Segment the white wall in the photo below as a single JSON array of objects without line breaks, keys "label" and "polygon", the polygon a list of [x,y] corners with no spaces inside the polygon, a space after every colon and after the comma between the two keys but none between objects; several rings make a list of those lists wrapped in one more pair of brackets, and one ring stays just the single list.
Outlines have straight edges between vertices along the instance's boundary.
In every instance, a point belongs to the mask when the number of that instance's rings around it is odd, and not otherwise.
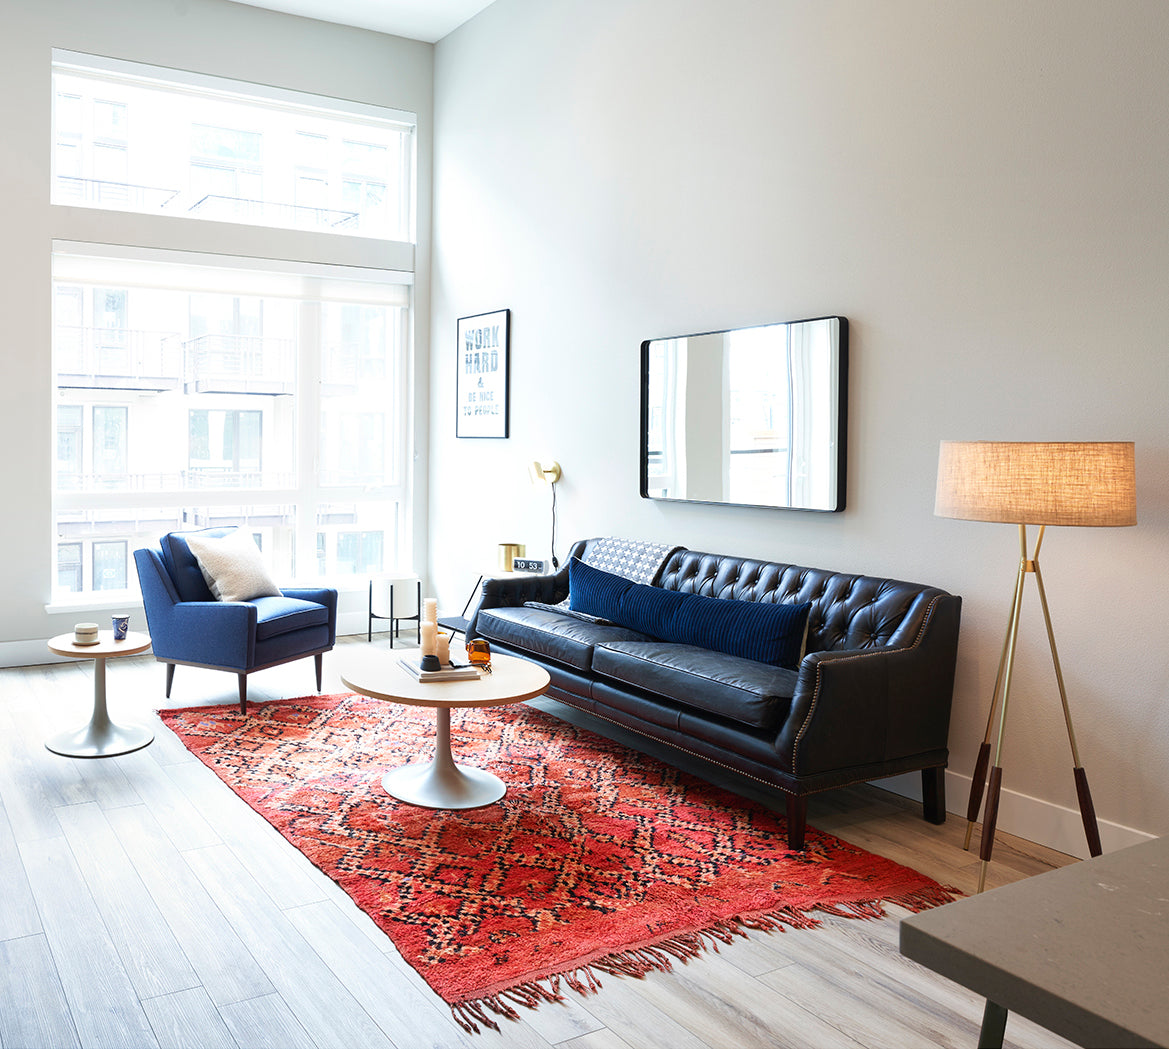
[{"label": "white wall", "polygon": [[[1108,848],[1143,833],[1169,834],[1168,442],[1162,408],[1169,386],[1169,207],[1169,122],[1164,103],[1169,52],[1169,6],[1158,0],[1104,6],[1093,0],[1004,0],[983,4],[836,0],[501,0],[436,46],[430,565],[444,608],[459,605],[501,541],[526,542],[530,557],[548,551],[548,494],[528,486],[523,464],[538,456],[563,463],[559,555],[577,538],[610,533],[817,566],[898,576],[944,586],[965,599],[951,744],[951,811],[965,810],[964,786],[982,736],[1018,557],[1014,528],[936,519],[931,512],[940,439],[1134,439],[1137,448],[1139,526],[1125,530],[1052,529],[1043,548],[1044,573],[1080,745]],[[638,498],[638,352],[641,339],[830,314],[847,316],[852,334],[848,508],[839,516],[671,505]],[[1005,753],[1003,828],[1082,852],[1068,750],[1035,591],[1029,587]],[[510,440],[454,439],[455,318],[506,307],[513,311]]]},{"label": "white wall", "polygon": [[[45,637],[70,629],[78,618],[98,617],[96,612],[50,614],[45,611],[53,571],[51,542],[50,245],[54,237],[83,239],[78,229],[92,230],[97,239],[112,228],[127,242],[149,244],[152,231],[130,216],[74,215],[66,225],[60,210],[49,207],[51,140],[51,48],[60,48],[255,82],[415,112],[418,118],[419,239],[416,254],[416,339],[423,348],[428,345],[431,182],[433,45],[270,12],[221,0],[0,0],[0,96],[5,106],[4,137],[0,147],[0,225],[3,247],[3,334],[0,338],[0,474],[3,483],[4,513],[0,515],[0,666],[43,658]],[[414,529],[421,540],[419,562],[425,562],[427,388],[426,355],[422,352],[415,380],[418,392],[413,412],[419,481]],[[282,231],[243,231],[199,222],[200,249],[223,252],[227,234],[257,257],[281,252],[290,241]],[[357,240],[336,248],[337,263],[385,265],[376,244]],[[365,628],[365,590],[343,596],[344,604]]]}]

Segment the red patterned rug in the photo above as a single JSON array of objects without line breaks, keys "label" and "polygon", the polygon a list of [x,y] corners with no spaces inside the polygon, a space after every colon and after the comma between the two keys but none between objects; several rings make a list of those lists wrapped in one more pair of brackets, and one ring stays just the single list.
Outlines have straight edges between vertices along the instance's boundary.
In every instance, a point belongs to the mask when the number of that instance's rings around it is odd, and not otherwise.
[{"label": "red patterned rug", "polygon": [[490,769],[508,784],[503,801],[477,810],[432,811],[390,798],[379,784],[385,770],[430,754],[434,735],[434,713],[347,694],[250,704],[246,716],[231,706],[160,711],[161,718],[198,757],[364,909],[470,1031],[480,1022],[496,1027],[491,1014],[516,1017],[514,1006],[559,999],[562,984],[582,993],[599,987],[598,974],[639,975],[694,956],[749,929],[775,930],[819,924],[812,912],[867,918],[882,916],[882,900],[917,910],[949,901],[955,893],[922,875],[808,827],[806,852],[787,853],[783,817],[694,777],[525,705],[454,711],[451,743],[457,761]]}]

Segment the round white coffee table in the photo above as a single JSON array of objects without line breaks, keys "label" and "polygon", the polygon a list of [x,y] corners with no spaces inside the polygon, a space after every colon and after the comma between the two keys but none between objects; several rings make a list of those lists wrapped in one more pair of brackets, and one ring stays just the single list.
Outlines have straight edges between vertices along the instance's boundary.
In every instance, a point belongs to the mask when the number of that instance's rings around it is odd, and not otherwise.
[{"label": "round white coffee table", "polygon": [[[454,763],[450,745],[450,721],[452,708],[500,706],[540,696],[549,687],[549,675],[543,668],[520,658],[492,654],[492,672],[474,680],[442,682],[418,682],[397,664],[400,653],[372,650],[352,654],[340,676],[345,686],[368,697],[409,705],[434,707],[436,714],[436,739],[433,759],[386,771],[381,783],[389,795],[411,804],[434,809],[469,809],[499,802],[506,792],[505,782],[486,770]],[[456,662],[463,662],[461,651],[454,652]]]},{"label": "round white coffee table", "polygon": [[113,756],[138,750],[152,742],[155,733],[149,727],[137,725],[118,725],[110,721],[107,709],[105,667],[107,659],[141,653],[150,647],[151,640],[148,634],[130,631],[124,640],[114,640],[112,630],[102,630],[96,644],[85,645],[75,644],[73,632],[56,636],[48,641],[49,650],[59,655],[94,660],[94,707],[89,723],[79,728],[65,731],[54,736],[44,743],[48,750],[64,756],[91,758]]}]

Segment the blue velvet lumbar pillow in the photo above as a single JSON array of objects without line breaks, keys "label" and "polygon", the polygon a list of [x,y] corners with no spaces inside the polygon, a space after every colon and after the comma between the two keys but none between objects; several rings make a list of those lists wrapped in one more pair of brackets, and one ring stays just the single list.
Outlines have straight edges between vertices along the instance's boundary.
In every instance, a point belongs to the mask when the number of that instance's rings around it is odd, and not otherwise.
[{"label": "blue velvet lumbar pillow", "polygon": [[705,597],[641,584],[592,567],[574,557],[569,564],[569,606],[572,611],[590,614],[665,641],[696,646],[795,670],[801,658],[811,603],[779,604]]}]

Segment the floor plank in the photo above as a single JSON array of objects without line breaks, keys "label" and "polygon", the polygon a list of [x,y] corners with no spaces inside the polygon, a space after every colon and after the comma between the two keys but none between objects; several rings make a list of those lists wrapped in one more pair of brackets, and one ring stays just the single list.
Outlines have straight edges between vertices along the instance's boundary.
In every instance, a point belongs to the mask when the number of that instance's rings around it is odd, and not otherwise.
[{"label": "floor plank", "polygon": [[341,1044],[328,1041],[319,1044],[304,1029],[284,1000],[276,993],[224,1007],[221,1011],[224,1020],[237,1044],[248,1049],[319,1049],[336,1044],[341,1049]]},{"label": "floor plank", "polygon": [[274,989],[268,977],[164,831],[153,814],[144,807],[110,813],[108,818],[168,926],[197,974],[200,988],[218,1006],[272,993]]},{"label": "floor plank", "polygon": [[140,998],[144,999],[197,987],[199,981],[185,954],[97,803],[65,807],[58,814],[68,843],[107,931]]},{"label": "floor plank", "polygon": [[33,895],[5,807],[0,802],[0,883],[4,890],[0,893],[0,941],[38,934],[41,930]]},{"label": "floor plank", "polygon": [[223,1016],[202,988],[198,987],[146,1000],[143,1005],[161,1049],[237,1049],[238,1044],[228,1028]]},{"label": "floor plank", "polygon": [[4,974],[0,986],[0,1046],[29,1049],[72,1049],[80,1044],[52,953],[44,935],[0,939],[0,973]]},{"label": "floor plank", "polygon": [[64,837],[22,844],[21,851],[70,1013],[82,1044],[97,1049],[123,1049],[130,1046],[153,1047],[157,1044],[138,997]]},{"label": "floor plank", "polygon": [[435,1048],[470,1049],[474,1042],[455,1024],[447,1008],[436,1008],[433,995],[423,994],[403,976],[384,951],[379,950],[331,901],[293,909],[286,912],[289,919],[310,946],[341,981],[357,1002],[383,1030],[393,1031],[396,1043],[418,1049]]},{"label": "floor plank", "polygon": [[394,1049],[389,1036],[375,1024],[346,987],[340,976],[317,954],[229,848],[221,845],[187,853],[185,858],[247,948],[259,962],[278,993],[299,1024],[319,1046],[366,1047],[373,1049]]}]

